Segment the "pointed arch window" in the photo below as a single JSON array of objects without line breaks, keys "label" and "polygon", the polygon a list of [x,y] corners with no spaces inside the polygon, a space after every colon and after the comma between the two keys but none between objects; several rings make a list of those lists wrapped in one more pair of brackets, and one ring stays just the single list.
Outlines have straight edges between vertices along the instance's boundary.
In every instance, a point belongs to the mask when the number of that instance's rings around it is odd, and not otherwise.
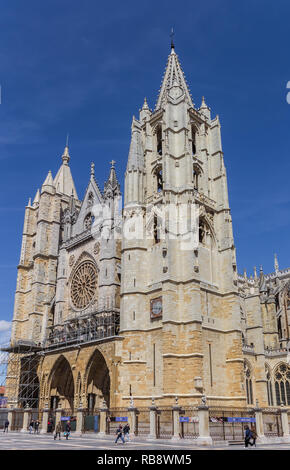
[{"label": "pointed arch window", "polygon": [[160,220],[158,218],[157,214],[154,214],[153,225],[153,234],[154,244],[156,244],[160,242]]},{"label": "pointed arch window", "polygon": [[253,398],[252,379],[252,375],[250,367],[248,363],[246,362],[244,362],[244,371],[246,386],[247,404],[253,404]]},{"label": "pointed arch window", "polygon": [[274,375],[275,387],[276,403],[278,407],[282,404],[289,406],[290,404],[290,367],[286,364],[282,362],[277,368]]},{"label": "pointed arch window", "polygon": [[194,189],[198,191],[199,190],[201,174],[201,170],[199,166],[195,164],[193,164],[193,179]]},{"label": "pointed arch window", "polygon": [[196,130],[195,126],[191,126],[191,136],[192,140],[191,144],[192,146],[192,155],[195,155],[196,153]]},{"label": "pointed arch window", "polygon": [[156,186],[156,190],[157,192],[161,192],[163,189],[163,181],[162,166],[160,165],[158,165],[155,170],[154,173],[154,177]]},{"label": "pointed arch window", "polygon": [[278,335],[279,339],[280,340],[281,340],[283,336],[282,329],[281,316],[279,316],[277,320]]},{"label": "pointed arch window", "polygon": [[158,125],[156,132],[156,145],[157,153],[160,155],[162,155],[163,146],[162,145],[162,130],[161,125]]}]

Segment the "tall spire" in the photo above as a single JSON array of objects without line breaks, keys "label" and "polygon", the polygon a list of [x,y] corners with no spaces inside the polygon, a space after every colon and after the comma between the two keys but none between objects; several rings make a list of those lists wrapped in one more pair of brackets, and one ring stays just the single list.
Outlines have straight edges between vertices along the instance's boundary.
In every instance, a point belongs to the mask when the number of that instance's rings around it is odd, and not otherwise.
[{"label": "tall spire", "polygon": [[54,180],[54,184],[57,192],[69,196],[73,193],[76,199],[78,199],[76,190],[69,165],[68,164],[70,160],[69,150],[68,143],[68,135],[67,135],[65,148],[62,157],[62,164],[60,167]]},{"label": "tall spire", "polygon": [[168,92],[173,86],[177,86],[181,88],[186,97],[188,103],[190,107],[194,107],[194,104],[192,100],[188,85],[187,85],[185,77],[176,53],[175,52],[173,41],[172,42],[171,49],[171,53],[169,54],[164,76],[163,75],[163,80],[161,85],[159,94],[156,106],[155,111],[161,108],[164,99],[165,99]]}]

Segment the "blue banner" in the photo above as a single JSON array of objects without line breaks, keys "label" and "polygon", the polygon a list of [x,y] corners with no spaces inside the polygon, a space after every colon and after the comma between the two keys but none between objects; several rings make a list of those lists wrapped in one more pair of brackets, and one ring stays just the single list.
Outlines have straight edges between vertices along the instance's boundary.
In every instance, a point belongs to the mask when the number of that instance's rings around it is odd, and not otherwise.
[{"label": "blue banner", "polygon": [[0,397],[0,408],[6,408],[7,406],[8,398],[6,397],[2,397],[4,396]]},{"label": "blue banner", "polygon": [[70,417],[66,417],[62,416],[61,419],[61,421],[70,421]]},{"label": "blue banner", "polygon": [[199,421],[199,420],[197,416],[193,417],[189,417],[181,416],[179,418],[179,422],[195,423]]},{"label": "blue banner", "polygon": [[128,421],[128,417],[115,417],[115,421],[121,422],[119,421],[123,422],[123,421],[127,422]]},{"label": "blue banner", "polygon": [[254,422],[252,423],[256,422],[256,419],[253,417],[227,417],[227,421],[230,422],[242,422],[240,423],[247,422]]}]

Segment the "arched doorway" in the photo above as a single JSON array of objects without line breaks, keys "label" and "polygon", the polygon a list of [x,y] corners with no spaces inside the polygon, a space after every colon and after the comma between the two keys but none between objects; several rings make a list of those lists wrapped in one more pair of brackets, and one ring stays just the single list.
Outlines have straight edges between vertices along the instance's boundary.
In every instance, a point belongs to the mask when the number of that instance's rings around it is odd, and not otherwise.
[{"label": "arched doorway", "polygon": [[87,396],[87,406],[90,411],[96,408],[101,408],[103,405],[104,400],[108,408],[110,407],[110,379],[109,370],[107,366],[106,362],[103,356],[99,350],[95,350],[88,363],[86,372]]},{"label": "arched doorway", "polygon": [[54,409],[58,407],[60,400],[61,402],[61,407],[65,409],[69,408],[73,411],[74,399],[74,381],[73,376],[70,365],[66,358],[62,355],[56,362],[52,370],[51,376],[50,389],[50,408]]}]

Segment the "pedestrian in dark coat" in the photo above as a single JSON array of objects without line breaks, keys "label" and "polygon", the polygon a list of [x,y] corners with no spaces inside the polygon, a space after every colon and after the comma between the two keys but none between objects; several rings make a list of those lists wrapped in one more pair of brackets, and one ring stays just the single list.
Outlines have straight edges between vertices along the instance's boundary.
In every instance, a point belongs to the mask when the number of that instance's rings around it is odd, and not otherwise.
[{"label": "pedestrian in dark coat", "polygon": [[70,434],[71,430],[71,425],[69,420],[66,425],[65,432],[65,436],[67,441]]},{"label": "pedestrian in dark coat", "polygon": [[128,423],[124,426],[123,432],[124,434],[124,436],[125,440],[127,436],[127,441],[130,441],[130,437],[129,435],[130,431],[130,427]]},{"label": "pedestrian in dark coat", "polygon": [[37,419],[34,423],[34,433],[37,433],[38,435],[39,431],[39,427],[40,423]]},{"label": "pedestrian in dark coat", "polygon": [[121,439],[124,444],[125,442],[123,435],[123,430],[121,425],[120,424],[116,431],[116,435],[117,435],[115,442],[116,444],[118,440]]},{"label": "pedestrian in dark coat", "polygon": [[251,430],[252,443],[251,445],[256,447],[256,441],[257,435],[256,430],[257,429],[253,428]]},{"label": "pedestrian in dark coat", "polygon": [[34,422],[32,419],[29,425],[29,434],[31,434],[34,426]]},{"label": "pedestrian in dark coat", "polygon": [[8,430],[9,424],[10,424],[8,419],[7,419],[4,424],[4,431],[2,432],[7,432],[8,434]]},{"label": "pedestrian in dark coat", "polygon": [[250,440],[252,436],[251,430],[250,430],[248,426],[246,426],[245,429],[245,447],[247,448],[249,444],[252,446],[251,442],[250,441]]}]

